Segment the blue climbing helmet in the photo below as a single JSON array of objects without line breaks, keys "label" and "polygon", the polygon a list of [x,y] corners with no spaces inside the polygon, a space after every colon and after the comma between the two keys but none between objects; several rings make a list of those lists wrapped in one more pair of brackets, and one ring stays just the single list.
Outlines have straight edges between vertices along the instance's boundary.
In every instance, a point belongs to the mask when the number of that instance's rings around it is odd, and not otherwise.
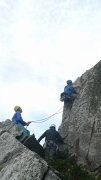
[{"label": "blue climbing helmet", "polygon": [[68,80],[66,81],[68,85],[71,84],[72,84],[72,80]]}]

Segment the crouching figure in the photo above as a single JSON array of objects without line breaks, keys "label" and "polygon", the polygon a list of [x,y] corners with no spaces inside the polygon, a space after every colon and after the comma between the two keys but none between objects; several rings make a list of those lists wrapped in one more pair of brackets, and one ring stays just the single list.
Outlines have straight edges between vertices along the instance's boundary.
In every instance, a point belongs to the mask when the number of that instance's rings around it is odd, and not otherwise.
[{"label": "crouching figure", "polygon": [[51,161],[54,160],[55,157],[58,151],[58,144],[60,143],[62,144],[63,142],[64,144],[63,139],[59,133],[60,132],[56,131],[56,127],[53,123],[48,130],[47,130],[42,134],[38,140],[39,143],[43,138],[45,138],[45,142],[43,146],[43,147],[45,151],[45,158],[47,161]]}]

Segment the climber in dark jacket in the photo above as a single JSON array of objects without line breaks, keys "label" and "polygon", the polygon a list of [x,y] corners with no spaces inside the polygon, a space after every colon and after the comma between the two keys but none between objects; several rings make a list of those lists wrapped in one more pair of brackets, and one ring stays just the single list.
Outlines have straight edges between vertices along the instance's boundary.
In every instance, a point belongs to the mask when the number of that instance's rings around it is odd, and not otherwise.
[{"label": "climber in dark jacket", "polygon": [[53,159],[55,155],[57,150],[58,150],[58,143],[64,144],[62,143],[64,143],[63,139],[59,133],[60,132],[56,131],[56,128],[54,124],[50,126],[50,128],[43,133],[38,140],[39,143],[44,137],[45,139],[45,143],[43,147],[45,148],[45,157],[47,160],[51,160]]},{"label": "climber in dark jacket", "polygon": [[46,142],[47,141],[52,140],[56,143],[58,142],[59,143],[63,143],[63,139],[60,135],[58,131],[56,131],[56,128],[54,124],[52,124],[49,129],[44,132],[40,137],[38,140],[39,143],[44,137]]}]

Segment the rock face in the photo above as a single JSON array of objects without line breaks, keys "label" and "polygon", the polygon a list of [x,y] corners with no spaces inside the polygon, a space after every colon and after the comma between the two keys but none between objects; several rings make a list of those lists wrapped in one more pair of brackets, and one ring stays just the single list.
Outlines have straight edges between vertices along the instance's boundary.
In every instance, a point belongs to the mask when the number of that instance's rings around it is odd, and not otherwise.
[{"label": "rock face", "polygon": [[0,123],[0,180],[60,180],[60,179],[49,167],[46,161],[41,158],[37,153],[33,152],[26,147],[22,144],[14,137],[19,136],[22,134],[22,130],[17,127],[17,125],[14,125],[10,120],[6,120],[5,122]]},{"label": "rock face", "polygon": [[67,145],[65,145],[65,149],[68,148],[69,152],[76,155],[78,162],[79,163],[84,164],[90,168],[88,169],[94,170],[100,167],[101,165],[101,60],[99,63],[94,66],[94,67],[87,71],[80,77],[76,80],[75,84],[77,87],[78,93],[77,97],[71,107],[68,103],[64,103],[63,115],[62,119],[62,123],[59,129],[60,132],[63,137],[65,137],[65,141]]}]

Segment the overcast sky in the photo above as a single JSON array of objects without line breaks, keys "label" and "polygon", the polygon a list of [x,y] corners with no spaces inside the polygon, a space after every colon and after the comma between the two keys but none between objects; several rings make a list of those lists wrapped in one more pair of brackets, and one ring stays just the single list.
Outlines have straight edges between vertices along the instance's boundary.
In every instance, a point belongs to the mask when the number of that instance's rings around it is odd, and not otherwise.
[{"label": "overcast sky", "polygon": [[[59,97],[66,83],[66,79],[71,79],[74,81],[86,71],[95,65],[101,58],[101,0],[87,0],[83,1],[79,0],[29,0],[0,0],[0,93],[0,121],[3,121],[8,118],[11,119],[14,113],[13,109],[15,105],[20,105],[23,110],[22,116],[25,121],[33,120],[36,121],[47,117],[53,114],[61,108],[63,107],[63,103],[59,101]],[[44,123],[32,123],[28,128],[31,133],[35,133],[37,139],[53,122],[57,125],[57,130],[61,123],[62,113],[60,113]]]}]

